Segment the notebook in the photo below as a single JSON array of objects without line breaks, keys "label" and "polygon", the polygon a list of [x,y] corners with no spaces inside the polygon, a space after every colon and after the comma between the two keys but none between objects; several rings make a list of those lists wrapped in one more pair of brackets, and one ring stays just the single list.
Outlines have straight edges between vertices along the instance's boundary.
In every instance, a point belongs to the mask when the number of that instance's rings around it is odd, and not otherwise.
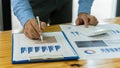
[{"label": "notebook", "polygon": [[45,32],[47,33],[43,33],[43,42],[42,42],[39,40],[33,40],[29,39],[22,33],[13,34],[13,38],[12,51],[12,62],[13,64],[24,63],[39,62],[48,62],[53,61],[68,60],[74,60],[79,58],[79,57],[76,52],[72,46],[69,42],[65,35],[64,36],[64,32]]}]

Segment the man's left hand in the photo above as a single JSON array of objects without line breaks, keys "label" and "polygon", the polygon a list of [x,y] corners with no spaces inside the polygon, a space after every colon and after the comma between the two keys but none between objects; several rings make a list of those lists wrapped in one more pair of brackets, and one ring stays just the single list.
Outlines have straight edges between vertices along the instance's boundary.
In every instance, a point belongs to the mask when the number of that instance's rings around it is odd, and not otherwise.
[{"label": "man's left hand", "polygon": [[88,27],[90,25],[94,25],[95,27],[98,23],[97,18],[94,16],[90,15],[86,13],[82,13],[80,14],[79,14],[77,19],[76,20],[75,24],[78,25],[85,25],[85,27]]}]

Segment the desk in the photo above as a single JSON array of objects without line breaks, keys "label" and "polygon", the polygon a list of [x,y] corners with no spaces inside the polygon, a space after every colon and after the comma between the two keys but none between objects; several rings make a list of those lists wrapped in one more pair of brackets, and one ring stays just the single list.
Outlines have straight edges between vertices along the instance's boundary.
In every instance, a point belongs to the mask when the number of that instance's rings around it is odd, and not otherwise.
[{"label": "desk", "polygon": [[[0,68],[120,68],[120,58],[108,59],[99,59],[83,60],[76,60],[68,61],[52,62],[42,62],[38,63],[22,64],[13,64],[11,63],[12,51],[11,53],[12,49],[12,41],[11,43],[12,39],[12,32],[10,31],[2,31],[4,32],[0,32]],[[60,31],[60,30],[59,26],[53,25],[55,26],[51,26],[47,27],[45,31]]]},{"label": "desk", "polygon": [[117,17],[113,18],[105,19],[106,22],[118,24],[120,25],[120,17]]}]

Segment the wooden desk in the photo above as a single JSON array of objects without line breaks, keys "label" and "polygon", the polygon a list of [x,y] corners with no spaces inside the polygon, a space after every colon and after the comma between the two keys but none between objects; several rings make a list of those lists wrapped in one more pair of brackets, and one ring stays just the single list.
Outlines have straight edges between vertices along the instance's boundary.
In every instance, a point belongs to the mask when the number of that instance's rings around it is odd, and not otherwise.
[{"label": "wooden desk", "polygon": [[[12,51],[11,53],[12,49],[12,44],[11,40],[12,42],[12,38],[11,34],[12,35],[11,31],[3,31],[5,32],[0,32],[0,68],[120,68],[120,58],[108,59],[100,59],[96,60],[98,59],[93,60],[95,59],[91,60],[93,59],[89,60],[78,60],[68,61],[52,62],[42,62],[38,63],[22,64],[12,64],[11,61],[12,63],[11,57],[12,59]],[[48,27],[45,31],[49,31],[47,30],[54,31],[60,31],[59,27],[57,26],[52,26]],[[75,65],[77,66],[74,66]]]},{"label": "wooden desk", "polygon": [[118,24],[120,25],[120,17],[117,17],[113,18],[105,19],[105,22],[113,23]]}]

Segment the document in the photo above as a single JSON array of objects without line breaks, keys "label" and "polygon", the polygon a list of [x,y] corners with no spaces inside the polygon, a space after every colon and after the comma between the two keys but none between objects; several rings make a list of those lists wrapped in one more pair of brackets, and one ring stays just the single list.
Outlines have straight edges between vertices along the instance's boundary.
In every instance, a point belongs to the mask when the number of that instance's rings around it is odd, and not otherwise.
[{"label": "document", "polygon": [[[26,37],[23,33],[19,33],[13,34],[13,37],[12,42],[13,40],[12,47],[12,62],[13,64],[22,63],[39,62],[57,61],[64,60],[74,60],[93,59],[97,59],[114,58],[119,58],[120,56],[120,25],[114,24],[101,24],[103,25],[91,26],[90,26],[87,28],[86,29],[84,25],[77,26],[71,25],[60,25],[60,28],[63,30],[59,32],[44,32],[43,35],[43,42],[42,42],[39,40],[32,40]],[[92,34],[96,32],[98,33],[93,35]],[[89,36],[89,34],[91,35],[93,36]]]},{"label": "document", "polygon": [[70,60],[77,59],[79,58],[75,51],[74,50],[65,38],[63,33],[61,32],[45,32],[47,33],[43,33],[43,42],[42,42],[39,40],[32,40],[26,37],[23,33],[13,34],[13,44],[12,44],[13,46],[12,51],[13,49],[12,53],[13,55],[12,62],[13,64],[20,63],[38,62],[46,61],[50,61],[65,60]]},{"label": "document", "polygon": [[[84,25],[79,26],[69,25],[60,25],[60,26],[62,30],[65,34],[69,40],[73,47],[76,51],[80,58],[78,59],[96,59],[100,58],[98,59],[107,58],[118,58],[120,57],[119,53],[120,55],[120,25],[114,24],[101,24],[103,25],[94,26],[96,27],[90,26],[87,28],[84,27]],[[98,35],[94,36],[85,36],[94,31],[95,31],[95,28],[104,29],[109,30],[109,31],[103,34]],[[83,34],[86,33],[86,35]]]}]

